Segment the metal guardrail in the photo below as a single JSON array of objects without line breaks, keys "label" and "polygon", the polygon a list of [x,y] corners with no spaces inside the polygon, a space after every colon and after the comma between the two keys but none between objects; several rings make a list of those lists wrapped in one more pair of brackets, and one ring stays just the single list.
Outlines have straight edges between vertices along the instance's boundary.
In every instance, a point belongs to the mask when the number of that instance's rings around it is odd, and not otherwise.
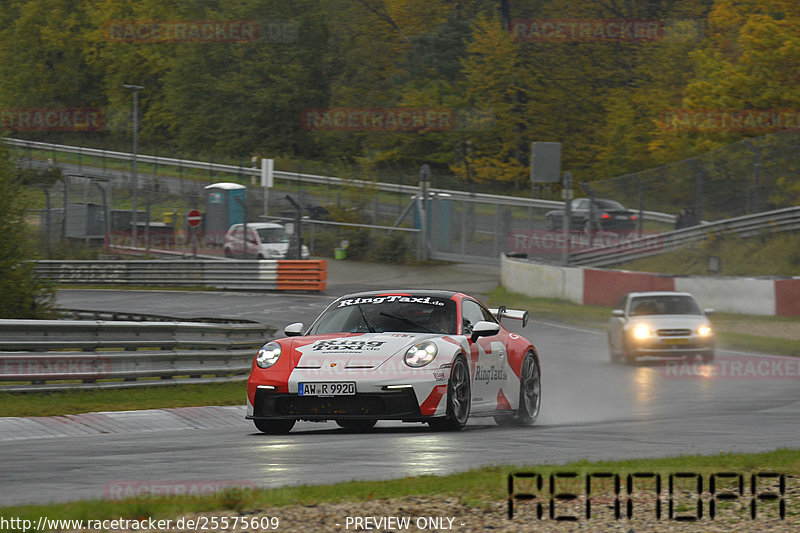
[{"label": "metal guardrail", "polygon": [[158,322],[197,322],[217,324],[254,324],[252,320],[225,318],[209,317],[176,318],[172,316],[127,312],[97,310],[75,309],[60,307],[54,310],[62,319],[81,320],[110,321]]},{"label": "metal guardrail", "polygon": [[203,286],[223,289],[270,290],[293,290],[324,291],[326,287],[326,261],[256,260],[243,261],[225,260],[194,261],[188,260],[118,260],[96,261],[43,260],[35,262],[35,272],[41,277],[62,284],[104,284],[138,286]]},{"label": "metal guardrail", "polygon": [[258,323],[227,324],[192,322],[161,322],[70,320],[0,320],[0,391],[15,392],[121,387],[240,380],[248,373],[256,350],[270,338],[274,330]]},{"label": "metal guardrail", "polygon": [[690,243],[704,240],[715,234],[731,234],[747,237],[767,232],[775,232],[800,230],[800,207],[792,207],[772,211],[728,219],[673,231],[654,236],[652,235],[633,239],[617,245],[590,249],[570,254],[570,264],[581,266],[608,266],[660,254],[680,248]]},{"label": "metal guardrail", "polygon": [[[311,174],[287,172],[275,170],[274,177],[279,179],[332,186],[348,185],[374,189],[383,192],[406,194],[412,196],[419,194],[418,186],[359,180],[346,180],[341,178]],[[430,192],[442,195],[449,195],[451,199],[465,202],[490,203],[510,207],[519,207],[549,209],[562,209],[565,203],[558,201],[476,193],[455,190],[431,188]],[[178,166],[217,173],[225,173],[246,176],[260,177],[260,169],[207,162],[160,157],[137,154],[137,160],[141,163]],[[112,151],[8,138],[2,140],[10,146],[108,158],[132,162],[133,157],[132,153]],[[644,219],[671,224],[675,219],[674,215],[652,211],[644,211]]]}]

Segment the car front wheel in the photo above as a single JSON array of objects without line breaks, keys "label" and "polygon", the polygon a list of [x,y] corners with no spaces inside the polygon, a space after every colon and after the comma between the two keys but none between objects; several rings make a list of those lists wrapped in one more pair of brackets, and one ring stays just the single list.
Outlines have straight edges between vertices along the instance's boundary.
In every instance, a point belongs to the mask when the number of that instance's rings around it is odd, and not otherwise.
[{"label": "car front wheel", "polygon": [[268,434],[285,434],[289,433],[297,421],[293,419],[285,420],[281,419],[277,420],[259,420],[257,419],[253,421],[257,429],[263,433]]},{"label": "car front wheel", "polygon": [[471,381],[469,369],[463,356],[458,356],[453,363],[447,391],[447,413],[446,417],[431,419],[428,423],[433,430],[456,431],[462,429],[468,421],[471,405]]}]

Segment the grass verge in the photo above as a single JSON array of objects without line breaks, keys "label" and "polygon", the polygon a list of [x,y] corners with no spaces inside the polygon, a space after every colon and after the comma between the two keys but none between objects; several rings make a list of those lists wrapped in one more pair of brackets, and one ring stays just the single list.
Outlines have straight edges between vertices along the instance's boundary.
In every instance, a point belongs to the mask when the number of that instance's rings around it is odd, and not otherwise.
[{"label": "grass verge", "polygon": [[106,390],[66,391],[43,393],[0,393],[0,417],[52,416],[102,411],[114,411],[214,405],[245,405],[245,380],[233,382],[197,385],[171,385],[130,388],[123,391],[110,389]]},{"label": "grass verge", "polygon": [[[707,476],[713,473],[732,472],[744,475],[747,480],[750,474],[769,471],[796,477],[800,472],[800,453],[796,450],[783,449],[770,452],[751,454],[722,454],[710,456],[695,455],[666,458],[596,462],[582,461],[561,465],[512,466],[491,466],[446,476],[424,476],[384,481],[354,481],[330,485],[285,487],[277,489],[228,490],[211,496],[199,497],[176,496],[155,498],[149,497],[97,500],[45,505],[20,506],[0,508],[0,515],[35,521],[43,515],[51,519],[140,519],[144,517],[162,518],[202,512],[230,510],[238,513],[292,505],[311,506],[327,502],[360,502],[408,497],[453,496],[472,506],[492,505],[508,497],[508,474],[522,472],[533,472],[547,476],[552,473],[576,472],[580,475],[596,472],[612,472],[624,479],[625,475],[640,472],[660,473],[662,477],[681,472],[690,472]],[[791,490],[796,490],[797,478],[791,477]],[[258,483],[257,478],[246,484]]]},{"label": "grass verge", "polygon": [[[711,316],[716,332],[718,346],[725,349],[749,351],[788,356],[800,356],[800,317],[777,317],[718,313]],[[580,305],[556,299],[533,298],[507,291],[504,287],[500,287],[488,294],[488,302],[490,306],[505,305],[509,308],[527,309],[532,319],[541,319],[601,329],[606,329],[611,315],[612,307]],[[741,333],[747,330],[751,333]]]}]

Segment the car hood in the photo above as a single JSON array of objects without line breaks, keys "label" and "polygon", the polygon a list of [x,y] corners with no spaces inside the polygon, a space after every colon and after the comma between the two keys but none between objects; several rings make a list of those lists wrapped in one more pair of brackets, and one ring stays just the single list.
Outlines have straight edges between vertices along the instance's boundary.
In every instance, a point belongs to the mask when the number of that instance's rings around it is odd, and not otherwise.
[{"label": "car hood", "polygon": [[433,340],[441,338],[440,334],[423,333],[384,332],[382,333],[344,333],[293,338],[291,344],[292,364],[293,368],[327,368],[333,363],[339,365],[344,364],[345,368],[353,368],[366,369],[378,367],[397,354],[403,355],[409,347],[425,340]]},{"label": "car hood", "polygon": [[702,315],[648,315],[644,316],[639,316],[630,318],[625,327],[631,328],[638,324],[646,324],[655,329],[694,329],[700,325],[709,323],[708,318]]}]

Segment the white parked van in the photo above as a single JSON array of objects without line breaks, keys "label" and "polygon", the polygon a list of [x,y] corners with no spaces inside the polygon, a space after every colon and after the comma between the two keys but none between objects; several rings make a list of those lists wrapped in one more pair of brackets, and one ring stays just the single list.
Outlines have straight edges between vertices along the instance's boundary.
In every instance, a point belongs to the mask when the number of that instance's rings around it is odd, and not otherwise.
[{"label": "white parked van", "polygon": [[[291,235],[286,233],[286,229],[283,225],[275,223],[247,223],[247,242],[245,248],[244,241],[244,224],[234,224],[227,231],[224,241],[224,250],[225,256],[230,258],[263,259],[271,260],[284,259],[289,249]],[[304,244],[301,251],[303,259],[309,259],[309,250]]]}]

